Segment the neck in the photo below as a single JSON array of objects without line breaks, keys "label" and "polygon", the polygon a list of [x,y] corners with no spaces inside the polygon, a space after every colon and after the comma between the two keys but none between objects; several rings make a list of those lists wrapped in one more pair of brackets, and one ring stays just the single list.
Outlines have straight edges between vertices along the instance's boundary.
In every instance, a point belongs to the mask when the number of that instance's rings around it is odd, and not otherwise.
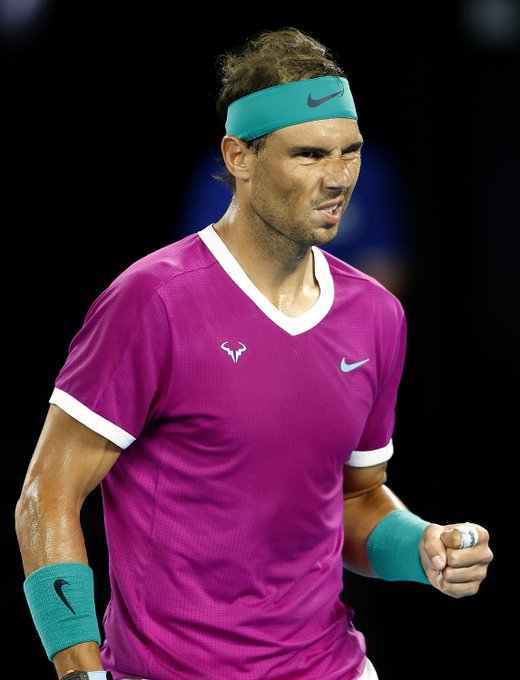
[{"label": "neck", "polygon": [[268,226],[254,214],[246,214],[234,196],[227,211],[214,227],[220,237],[247,275],[259,290],[281,311],[290,316],[297,316],[312,306],[319,296],[319,287],[314,275],[314,265],[312,252],[309,246],[303,246],[288,239],[282,234]]}]

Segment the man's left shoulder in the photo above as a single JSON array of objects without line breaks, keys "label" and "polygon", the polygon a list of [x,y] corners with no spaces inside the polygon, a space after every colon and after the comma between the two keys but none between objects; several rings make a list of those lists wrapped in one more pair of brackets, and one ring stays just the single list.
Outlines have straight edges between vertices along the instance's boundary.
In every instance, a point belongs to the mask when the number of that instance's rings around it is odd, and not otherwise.
[{"label": "man's left shoulder", "polygon": [[399,298],[374,277],[358,269],[352,265],[337,257],[323,250],[321,250],[327,261],[332,278],[336,289],[339,294],[345,293],[352,297],[357,294],[361,294],[364,302],[369,302],[381,309],[385,309],[391,311],[399,316],[404,316],[404,310],[401,302]]}]

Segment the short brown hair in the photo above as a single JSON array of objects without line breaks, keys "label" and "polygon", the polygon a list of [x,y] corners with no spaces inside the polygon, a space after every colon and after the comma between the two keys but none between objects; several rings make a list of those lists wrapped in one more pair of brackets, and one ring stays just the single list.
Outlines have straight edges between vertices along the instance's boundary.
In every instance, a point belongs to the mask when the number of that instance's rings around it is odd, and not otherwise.
[{"label": "short brown hair", "polygon": [[[250,38],[244,45],[233,51],[222,54],[218,60],[218,73],[221,85],[216,102],[216,110],[225,124],[228,106],[234,101],[256,91],[289,82],[324,76],[346,76],[327,47],[310,35],[301,30],[291,27],[281,29],[263,31]],[[266,135],[248,142],[248,146],[257,153],[265,143]],[[219,178],[224,179],[233,191],[235,187],[234,177],[225,170]]]}]

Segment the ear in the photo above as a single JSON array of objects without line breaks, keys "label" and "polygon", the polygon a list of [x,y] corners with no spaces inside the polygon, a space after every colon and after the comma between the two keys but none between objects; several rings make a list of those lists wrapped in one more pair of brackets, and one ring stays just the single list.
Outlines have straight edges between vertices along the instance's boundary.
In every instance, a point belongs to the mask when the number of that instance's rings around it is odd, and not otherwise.
[{"label": "ear", "polygon": [[251,153],[245,143],[237,137],[233,135],[226,135],[222,140],[221,147],[222,155],[227,169],[236,179],[240,179],[245,181],[249,180],[250,176],[247,160]]}]

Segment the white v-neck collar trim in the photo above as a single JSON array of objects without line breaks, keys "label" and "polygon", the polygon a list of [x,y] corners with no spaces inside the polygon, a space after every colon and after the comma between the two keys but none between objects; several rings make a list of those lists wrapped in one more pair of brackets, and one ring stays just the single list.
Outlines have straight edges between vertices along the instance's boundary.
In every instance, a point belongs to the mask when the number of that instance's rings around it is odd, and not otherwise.
[{"label": "white v-neck collar trim", "polygon": [[297,317],[291,317],[284,314],[269,301],[254,284],[228,249],[211,224],[210,225],[198,232],[198,235],[214,256],[226,273],[257,306],[261,311],[277,325],[291,335],[295,336],[309,330],[317,325],[328,313],[333,303],[334,297],[334,286],[328,263],[322,251],[315,247],[312,248],[314,259],[314,272],[320,288],[320,295],[312,307]]}]

